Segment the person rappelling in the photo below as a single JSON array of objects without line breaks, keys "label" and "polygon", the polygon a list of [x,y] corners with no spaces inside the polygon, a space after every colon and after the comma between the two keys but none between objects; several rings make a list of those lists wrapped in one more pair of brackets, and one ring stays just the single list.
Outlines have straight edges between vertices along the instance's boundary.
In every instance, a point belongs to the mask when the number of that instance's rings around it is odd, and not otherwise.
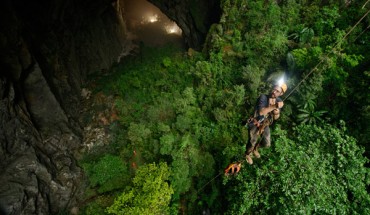
[{"label": "person rappelling", "polygon": [[[252,166],[253,162],[251,155],[252,153],[256,158],[260,158],[260,155],[258,151],[259,148],[270,147],[271,143],[270,136],[270,130],[269,126],[276,120],[280,117],[280,111],[284,104],[282,99],[280,97],[285,93],[287,89],[287,85],[284,83],[280,83],[275,85],[269,95],[261,95],[257,100],[254,113],[254,116],[249,119],[246,125],[248,128],[248,132],[249,136],[248,141],[246,145],[245,158],[247,162]],[[283,82],[283,78],[282,80],[278,82]],[[257,140],[261,137],[260,141]]]}]

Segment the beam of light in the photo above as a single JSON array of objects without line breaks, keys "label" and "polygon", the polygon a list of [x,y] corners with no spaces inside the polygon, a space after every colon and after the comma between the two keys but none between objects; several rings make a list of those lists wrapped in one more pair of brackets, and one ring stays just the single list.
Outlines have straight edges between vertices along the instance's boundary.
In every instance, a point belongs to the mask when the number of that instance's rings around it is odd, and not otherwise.
[{"label": "beam of light", "polygon": [[285,79],[283,75],[278,81],[277,84],[278,82],[278,86],[282,86],[285,82]]},{"label": "beam of light", "polygon": [[158,21],[158,16],[156,13],[155,15],[149,16],[148,19],[150,23],[153,23]]},{"label": "beam of light", "polygon": [[182,32],[182,31],[177,25],[175,22],[170,23],[172,24],[168,24],[164,26],[165,30],[166,30],[167,34],[176,34],[180,35]]},{"label": "beam of light", "polygon": [[149,14],[151,15],[146,15],[142,17],[142,19],[141,24],[154,23],[159,21],[159,17],[158,14]]}]

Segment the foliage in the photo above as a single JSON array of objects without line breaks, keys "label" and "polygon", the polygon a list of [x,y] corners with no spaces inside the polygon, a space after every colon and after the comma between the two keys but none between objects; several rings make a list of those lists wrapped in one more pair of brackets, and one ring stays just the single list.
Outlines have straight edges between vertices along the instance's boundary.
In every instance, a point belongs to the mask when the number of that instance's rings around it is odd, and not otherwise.
[{"label": "foliage", "polygon": [[314,213],[325,214],[335,214],[339,213],[350,214],[366,214],[370,212],[370,195],[365,191],[370,182],[369,171],[364,165],[368,163],[368,159],[362,156],[364,150],[358,147],[354,138],[347,136],[345,127],[339,128],[329,125],[316,126],[312,125],[302,125],[293,128],[294,133],[288,135],[288,133],[277,128],[275,138],[275,146],[271,151],[261,155],[267,158],[262,163],[258,162],[255,167],[246,168],[245,172],[236,178],[238,183],[229,188],[228,199],[230,204],[228,214],[247,214],[252,213],[271,214],[310,214]]},{"label": "foliage", "polygon": [[[293,69],[294,74],[293,78],[300,80],[310,74],[290,100],[297,107],[304,105],[308,101],[316,101],[317,106],[323,111],[327,113],[328,119],[343,119],[350,123],[357,121],[361,121],[359,116],[366,113],[361,111],[364,105],[363,98],[352,103],[353,95],[357,93],[353,92],[354,87],[358,93],[366,89],[361,85],[359,85],[358,75],[363,69],[361,65],[366,64],[363,57],[364,52],[358,52],[357,49],[364,46],[357,44],[348,45],[347,40],[342,40],[347,30],[356,22],[360,15],[344,16],[360,5],[353,4],[344,8],[339,12],[337,3],[333,2],[328,5],[323,5],[311,4],[302,6],[302,24],[295,28],[295,31],[302,31],[299,29],[310,28],[315,33],[310,42],[299,46],[293,46],[288,57],[289,68]],[[309,115],[313,116],[315,112],[320,115],[321,112],[304,110],[298,108],[294,111],[301,112],[300,118],[304,115]],[[356,109],[359,115],[353,115],[351,112]],[[351,129],[358,126],[352,124],[348,127]],[[357,10],[364,13],[363,8]],[[362,129],[361,136],[366,130]],[[352,132],[358,133],[355,128]],[[298,36],[294,32],[292,36]],[[365,144],[362,140],[359,144]],[[358,103],[363,105],[353,105]],[[358,120],[353,120],[354,116]],[[355,30],[352,35],[356,34]]]},{"label": "foliage", "polygon": [[236,57],[245,59],[247,64],[269,65],[274,63],[274,60],[279,58],[286,51],[287,39],[285,36],[285,32],[287,29],[283,23],[287,21],[286,16],[290,15],[295,16],[293,10],[285,10],[280,8],[276,3],[272,2],[267,4],[263,1],[245,1],[240,0],[236,1],[222,1],[224,12],[221,17],[220,24],[217,28],[211,29],[206,43],[211,43],[209,50],[213,52],[221,52],[225,56]]},{"label": "foliage", "polygon": [[91,215],[101,215],[108,214],[105,210],[106,207],[110,206],[113,202],[113,198],[107,195],[103,195],[105,196],[100,196],[95,199],[95,201],[88,205],[82,210],[82,214]]},{"label": "foliage", "polygon": [[114,155],[106,154],[97,162],[93,163],[85,163],[84,168],[87,173],[89,177],[90,182],[90,186],[94,187],[99,186],[98,191],[102,193],[123,187],[124,183],[123,184],[124,180],[122,180],[127,173],[127,169],[120,158]]},{"label": "foliage", "polygon": [[[335,1],[267,1],[221,0],[222,18],[210,28],[202,53],[191,50],[187,52],[171,47],[154,48],[142,47],[140,56],[127,58],[113,69],[113,76],[102,78],[103,91],[116,96],[120,122],[114,142],[113,160],[121,159],[125,162],[122,172],[118,164],[106,166],[119,171],[101,176],[98,172],[108,161],[100,157],[87,165],[87,172],[94,189],[112,198],[116,197],[116,203],[108,209],[110,213],[131,212],[144,212],[151,203],[160,200],[149,198],[151,191],[154,198],[161,192],[151,183],[170,184],[165,200],[157,205],[165,213],[199,214],[208,211],[213,214],[260,214],[276,213],[280,214],[343,213],[365,214],[369,212],[369,197],[365,188],[369,184],[368,171],[364,166],[367,162],[359,145],[365,145],[370,133],[368,120],[370,114],[368,90],[369,76],[368,66],[370,34],[366,31],[369,19],[359,25],[347,39],[341,40],[348,30],[365,13],[364,2],[349,2],[345,5]],[[227,164],[242,157],[247,139],[247,131],[243,124],[252,114],[256,98],[270,87],[270,78],[284,70],[288,78],[289,90],[295,89],[285,102],[281,117],[277,123],[283,126],[285,130],[271,126],[274,143],[272,149],[262,151],[262,160],[257,160],[253,166],[244,166],[238,176],[224,180],[225,186],[219,178],[214,178]],[[199,26],[204,23],[194,0],[191,11]],[[161,182],[142,172],[152,170],[158,174],[164,174]],[[98,211],[107,206],[94,201],[90,206],[92,211]],[[333,127],[342,119],[346,121],[349,130]],[[128,179],[137,169],[128,167],[131,162],[138,166],[137,175],[130,183]],[[153,189],[143,192],[145,182]],[[122,181],[112,179],[127,173]],[[145,165],[159,161],[164,162],[160,165]],[[347,136],[347,132],[358,138],[359,143],[352,137]],[[161,169],[165,162],[168,168]]]},{"label": "foliage", "polygon": [[165,163],[161,163],[158,165],[154,164],[150,164],[142,166],[138,169],[135,177],[133,180],[133,186],[121,194],[115,199],[114,204],[107,208],[107,212],[111,214],[168,214],[169,212],[169,206],[168,208],[173,191],[167,182],[169,177],[169,169]]},{"label": "foliage", "polygon": [[299,109],[297,110],[300,112],[297,116],[297,120],[302,123],[315,124],[321,122],[323,122],[322,115],[328,111],[326,111],[320,110],[322,111],[317,111],[315,110],[316,104],[314,101],[310,100],[308,100],[307,103],[306,103]]},{"label": "foliage", "polygon": [[291,37],[296,41],[300,43],[305,44],[310,42],[314,36],[314,30],[310,28],[304,27],[304,28],[295,33],[292,34],[288,37]]}]

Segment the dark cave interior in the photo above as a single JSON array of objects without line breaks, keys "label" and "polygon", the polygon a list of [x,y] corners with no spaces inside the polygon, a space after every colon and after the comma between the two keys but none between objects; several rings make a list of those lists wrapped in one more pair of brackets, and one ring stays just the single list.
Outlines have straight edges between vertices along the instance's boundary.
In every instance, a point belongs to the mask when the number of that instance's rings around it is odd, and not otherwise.
[{"label": "dark cave interior", "polygon": [[76,159],[75,153],[81,147],[84,129],[79,120],[81,101],[81,92],[90,75],[106,71],[119,61],[123,52],[129,52],[132,46],[143,45],[156,47],[173,43],[185,49],[190,48],[200,50],[212,23],[217,23],[220,13],[219,0],[148,0],[41,0],[37,1],[15,0],[5,0],[0,3],[0,156],[0,185],[0,214],[57,214],[61,211],[70,209],[76,206],[84,180],[83,172]]}]

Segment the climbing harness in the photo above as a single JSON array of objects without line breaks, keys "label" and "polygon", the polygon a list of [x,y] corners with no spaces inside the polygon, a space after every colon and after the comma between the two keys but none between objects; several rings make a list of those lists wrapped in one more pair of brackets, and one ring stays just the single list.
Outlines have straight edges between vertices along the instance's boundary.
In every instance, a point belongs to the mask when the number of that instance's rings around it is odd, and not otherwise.
[{"label": "climbing harness", "polygon": [[255,117],[250,117],[252,118],[249,118],[247,122],[246,127],[248,126],[249,127],[253,126],[253,125],[257,127],[260,127],[262,122],[264,121],[264,118],[263,118],[259,120]]},{"label": "climbing harness", "polygon": [[[317,70],[319,65],[323,63],[327,56],[332,53],[337,46],[346,38],[349,36],[349,35],[354,29],[370,12],[370,10],[368,10],[346,34],[339,40],[328,54],[324,55],[324,56],[316,65],[299,83],[287,94],[282,101],[284,101],[288,98],[289,98],[292,93],[297,90],[300,85],[316,70]],[[243,159],[242,160],[229,164],[226,169],[225,167],[224,173],[226,176],[233,175],[235,175],[240,171],[242,164],[247,160]],[[254,118],[256,117],[253,117],[248,120],[247,124],[252,123],[258,127],[262,124],[261,123],[266,119],[259,120],[259,121]],[[209,181],[197,191],[197,193],[199,192],[206,186],[221,175],[222,175],[222,171],[220,173]],[[364,6],[369,2],[370,1],[367,1]],[[231,169],[231,174],[229,172]]]}]

